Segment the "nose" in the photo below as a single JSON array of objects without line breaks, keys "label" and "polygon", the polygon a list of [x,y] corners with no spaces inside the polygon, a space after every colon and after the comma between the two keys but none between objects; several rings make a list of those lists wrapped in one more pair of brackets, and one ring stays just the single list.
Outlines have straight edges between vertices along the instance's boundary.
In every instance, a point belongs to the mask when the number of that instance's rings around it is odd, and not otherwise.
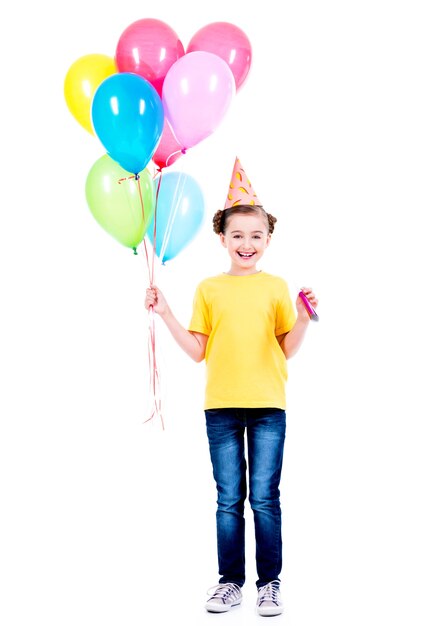
[{"label": "nose", "polygon": [[243,241],[241,246],[241,250],[246,252],[255,250],[254,249],[254,246],[251,240],[246,240],[244,241]]}]

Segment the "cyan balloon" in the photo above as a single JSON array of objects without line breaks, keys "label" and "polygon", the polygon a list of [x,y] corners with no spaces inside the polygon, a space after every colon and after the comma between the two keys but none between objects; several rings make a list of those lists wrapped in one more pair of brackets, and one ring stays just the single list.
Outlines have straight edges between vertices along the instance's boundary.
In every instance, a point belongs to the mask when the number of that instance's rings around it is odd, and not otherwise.
[{"label": "cyan balloon", "polygon": [[142,171],[146,167],[159,144],[163,129],[164,121],[164,114],[162,102],[154,87],[142,77],[131,73],[117,73],[104,80],[99,86],[92,101],[91,114],[93,126],[96,134],[112,159],[119,163],[121,167],[130,172],[136,174]]},{"label": "cyan balloon", "polygon": [[[181,172],[168,172],[163,174],[155,181],[158,192],[156,210],[156,245],[155,252],[162,263],[170,260],[177,256],[194,238],[203,224],[205,212],[205,203],[202,191],[196,180],[191,176]],[[154,218],[147,231],[150,241],[154,246]]]}]

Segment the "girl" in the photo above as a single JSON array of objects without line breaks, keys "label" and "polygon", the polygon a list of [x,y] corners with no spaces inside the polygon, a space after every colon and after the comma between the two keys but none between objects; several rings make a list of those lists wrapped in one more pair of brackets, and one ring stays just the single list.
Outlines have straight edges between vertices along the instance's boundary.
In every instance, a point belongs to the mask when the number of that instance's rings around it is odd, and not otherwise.
[{"label": "girl", "polygon": [[[279,588],[282,563],[281,517],[279,485],[282,465],[286,418],[285,384],[287,377],[286,360],[295,354],[302,343],[310,318],[300,298],[296,300],[297,318],[285,280],[257,269],[257,265],[269,244],[276,218],[265,212],[252,188],[238,159],[236,159],[225,208],[214,215],[213,228],[229,255],[231,263],[228,272],[203,280],[197,287],[191,321],[187,330],[177,321],[160,290],[155,286],[147,290],[145,305],[160,315],[180,347],[196,362],[206,359],[207,377],[204,408],[211,460],[218,494],[216,519],[218,556],[220,581],[212,590],[205,606],[209,612],[224,612],[241,603],[242,595],[241,589],[245,581],[245,532],[244,505],[247,494],[247,466],[248,471],[249,501],[253,511],[255,529],[257,580],[257,611],[262,616],[278,615],[284,611]],[[314,308],[318,302],[310,287],[302,290]],[[247,437],[247,461],[245,455],[244,438],[245,430]]]}]

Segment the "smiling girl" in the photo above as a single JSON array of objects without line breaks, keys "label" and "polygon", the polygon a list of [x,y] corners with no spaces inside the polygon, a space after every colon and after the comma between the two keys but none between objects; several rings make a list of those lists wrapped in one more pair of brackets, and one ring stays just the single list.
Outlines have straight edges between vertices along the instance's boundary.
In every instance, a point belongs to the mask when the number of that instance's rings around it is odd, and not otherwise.
[{"label": "smiling girl", "polygon": [[[287,360],[297,352],[304,338],[310,318],[299,296],[296,301],[296,315],[286,282],[281,278],[256,269],[269,244],[277,220],[263,209],[238,159],[236,159],[225,208],[214,215],[213,228],[228,253],[231,263],[227,272],[203,280],[196,289],[192,317],[188,328],[183,327],[174,316],[162,292],[156,287],[147,290],[145,305],[160,315],[179,346],[196,362],[206,361],[207,377],[204,407],[213,474],[217,489],[217,546],[220,578],[205,606],[209,612],[225,612],[242,602],[242,585],[245,581],[245,530],[244,507],[247,491],[254,518],[256,547],[257,589],[257,612],[264,616],[277,615],[283,612],[279,577],[282,565],[281,511],[279,486],[281,475],[286,424],[286,400]],[[318,302],[310,287],[302,290],[314,308]]]}]

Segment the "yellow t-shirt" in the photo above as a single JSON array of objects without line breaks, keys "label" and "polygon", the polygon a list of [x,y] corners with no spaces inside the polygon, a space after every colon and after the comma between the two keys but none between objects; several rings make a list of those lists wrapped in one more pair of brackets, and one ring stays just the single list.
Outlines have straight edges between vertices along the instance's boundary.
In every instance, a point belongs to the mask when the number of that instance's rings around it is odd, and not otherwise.
[{"label": "yellow t-shirt", "polygon": [[207,377],[204,409],[233,407],[246,408],[271,407],[286,409],[285,387],[287,376],[287,365],[285,356],[276,338],[292,329],[296,320],[295,309],[291,300],[287,284],[282,278],[262,272],[245,276],[223,274],[203,280],[196,289],[192,318],[188,328],[192,331],[208,335],[205,358],[207,369]]}]

